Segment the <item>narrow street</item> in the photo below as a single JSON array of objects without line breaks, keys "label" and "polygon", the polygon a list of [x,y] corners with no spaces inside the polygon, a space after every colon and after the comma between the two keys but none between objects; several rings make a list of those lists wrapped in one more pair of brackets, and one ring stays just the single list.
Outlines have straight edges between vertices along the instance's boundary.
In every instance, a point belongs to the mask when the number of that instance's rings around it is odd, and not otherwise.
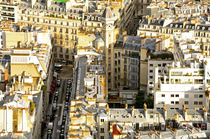
[{"label": "narrow street", "polygon": [[[66,92],[70,93],[70,91],[67,91],[67,87],[70,90],[67,86],[67,81],[71,79],[72,79],[72,65],[63,65],[63,67],[58,74],[57,80],[56,78],[55,81],[56,83],[55,88],[53,94],[53,96],[49,103],[47,117],[46,125],[47,123],[47,128],[43,130],[44,134],[43,139],[64,139],[68,132],[67,129],[68,129],[67,125],[68,126],[67,122],[69,121],[68,117],[70,117],[65,115],[68,114],[65,106],[67,101],[68,103],[67,107],[68,106],[67,110],[69,110],[70,105],[70,99],[68,100],[66,100],[67,95]],[[57,83],[59,79],[60,81],[60,86],[57,86]],[[62,118],[66,118],[65,121],[66,124],[63,124],[64,119]],[[64,129],[66,130],[62,131],[64,127]],[[60,135],[63,134],[63,137]],[[64,116],[64,112],[65,110],[65,114]],[[64,134],[62,133],[63,131],[64,133]],[[56,93],[57,91],[57,95]]]}]

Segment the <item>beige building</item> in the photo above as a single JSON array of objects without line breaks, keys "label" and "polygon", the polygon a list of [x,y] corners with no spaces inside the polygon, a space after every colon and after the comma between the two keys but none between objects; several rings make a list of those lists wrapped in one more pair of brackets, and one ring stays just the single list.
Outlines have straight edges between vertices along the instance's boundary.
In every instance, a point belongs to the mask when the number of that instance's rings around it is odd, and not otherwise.
[{"label": "beige building", "polygon": [[[178,124],[183,125],[191,125],[196,124],[200,125],[209,119],[208,114],[204,106],[203,110],[190,109],[186,109],[184,104],[180,111],[168,109],[164,106],[164,108],[160,110],[151,109],[147,109],[146,103],[143,109],[135,109],[134,107],[130,108],[127,107],[118,109],[114,108],[109,108],[109,106],[100,109],[97,117],[98,131],[100,131],[97,138],[103,138],[105,139],[110,137],[114,139],[121,138],[139,138],[137,137],[144,138],[167,138],[166,133],[167,133],[166,128],[172,131],[172,134],[176,134],[174,128],[178,127]],[[206,133],[202,133],[202,136],[206,137]],[[176,129],[178,133],[178,129]],[[153,135],[153,137],[150,136]]]},{"label": "beige building", "polygon": [[96,51],[92,48],[93,49],[80,49],[77,51],[77,55],[75,57],[75,61],[74,74],[73,79],[72,92],[74,92],[72,98],[74,98],[71,102],[70,108],[70,112],[69,117],[71,120],[69,124],[69,130],[68,137],[69,139],[78,138],[86,139],[89,138],[97,138],[97,134],[98,132],[96,126],[96,120],[97,108],[100,103],[105,103],[107,100],[107,87],[105,71],[105,67],[104,57],[101,53],[100,51]]}]

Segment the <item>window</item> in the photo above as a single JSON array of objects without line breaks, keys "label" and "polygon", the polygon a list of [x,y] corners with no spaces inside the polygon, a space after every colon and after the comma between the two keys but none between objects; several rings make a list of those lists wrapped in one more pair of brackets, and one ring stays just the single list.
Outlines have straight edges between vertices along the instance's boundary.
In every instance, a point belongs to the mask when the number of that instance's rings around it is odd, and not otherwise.
[{"label": "window", "polygon": [[124,71],[127,71],[127,67],[128,66],[124,65]]},{"label": "window", "polygon": [[101,133],[104,133],[104,128],[101,128]]},{"label": "window", "polygon": [[154,72],[152,71],[154,70],[150,70],[150,73]]},{"label": "window", "polygon": [[153,64],[150,64],[151,67],[153,67]]},{"label": "window", "polygon": [[153,118],[153,115],[150,115],[150,118]]},{"label": "window", "polygon": [[66,46],[70,45],[68,44],[70,43],[66,42]]},{"label": "window", "polygon": [[199,98],[203,98],[203,95],[199,95]]},{"label": "window", "polygon": [[101,122],[104,122],[104,119],[101,119]]},{"label": "window", "polygon": [[104,139],[104,136],[101,136],[100,139]]},{"label": "window", "polygon": [[65,40],[68,40],[68,35],[66,35]]},{"label": "window", "polygon": [[194,105],[198,105],[198,102],[196,101],[194,101]]},{"label": "window", "polygon": [[185,94],[185,98],[189,98],[189,94]]},{"label": "window", "polygon": [[176,94],[176,97],[179,97],[179,94]]},{"label": "window", "polygon": [[66,55],[65,58],[68,59],[69,59],[69,55]]},{"label": "window", "polygon": [[119,58],[121,54],[119,53],[121,52],[118,52],[118,56]]},{"label": "window", "polygon": [[199,105],[202,105],[203,104],[201,100],[199,103]]},{"label": "window", "polygon": [[185,101],[184,104],[187,105],[190,103],[187,101]]},{"label": "window", "polygon": [[171,94],[171,97],[174,97],[174,94]]},{"label": "window", "polygon": [[174,101],[171,101],[171,104],[174,104]]},{"label": "window", "polygon": [[162,94],[161,97],[165,97],[165,94]]},{"label": "window", "polygon": [[153,79],[153,76],[149,76],[150,79]]},{"label": "window", "polygon": [[179,101],[176,101],[175,104],[179,104]]},{"label": "window", "polygon": [[159,67],[161,67],[161,64],[158,64]]},{"label": "window", "polygon": [[124,58],[124,63],[127,64],[127,58]]},{"label": "window", "polygon": [[66,33],[68,33],[68,28],[66,28]]},{"label": "window", "polygon": [[194,98],[198,98],[198,95],[196,94],[195,93]]}]

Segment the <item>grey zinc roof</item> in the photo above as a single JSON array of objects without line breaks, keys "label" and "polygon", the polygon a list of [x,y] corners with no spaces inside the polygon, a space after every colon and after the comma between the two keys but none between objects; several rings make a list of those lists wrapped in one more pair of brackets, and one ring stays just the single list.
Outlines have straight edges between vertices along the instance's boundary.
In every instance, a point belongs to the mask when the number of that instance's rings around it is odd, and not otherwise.
[{"label": "grey zinc roof", "polygon": [[21,98],[21,96],[17,95],[8,95],[10,96],[6,96],[1,102],[0,100],[0,107],[4,106],[3,105],[13,101],[16,101],[17,103],[17,98]]},{"label": "grey zinc roof", "polygon": [[86,66],[87,58],[86,56],[82,56],[84,57],[80,57],[78,61],[78,71],[77,80],[77,84],[76,93],[79,94],[84,95],[84,79],[86,75],[86,68],[87,64]]},{"label": "grey zinc roof", "polygon": [[141,47],[141,38],[137,36],[128,36],[128,37],[123,47],[125,48],[123,49],[134,50],[139,51]]},{"label": "grey zinc roof", "polygon": [[147,39],[142,47],[144,49],[146,49],[155,50],[156,40],[157,39]]},{"label": "grey zinc roof", "polygon": [[114,18],[114,15],[110,7],[106,7],[104,11],[103,12],[102,17],[105,18]]}]

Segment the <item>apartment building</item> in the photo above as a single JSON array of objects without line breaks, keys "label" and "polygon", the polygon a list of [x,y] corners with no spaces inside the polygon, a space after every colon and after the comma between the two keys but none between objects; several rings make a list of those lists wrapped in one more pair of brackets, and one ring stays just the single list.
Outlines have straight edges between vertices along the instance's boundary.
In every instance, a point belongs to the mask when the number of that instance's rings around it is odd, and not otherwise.
[{"label": "apartment building", "polygon": [[[96,122],[97,108],[100,103],[104,104],[107,100],[107,87],[105,70],[105,66],[104,57],[101,53],[93,50],[95,49],[79,49],[77,54],[75,58],[75,63],[73,80],[72,91],[72,96],[73,100],[71,101],[70,116],[71,121],[69,125],[69,131],[68,138],[95,138],[97,137],[97,133],[99,132],[96,127]],[[90,128],[85,128],[88,127]]]},{"label": "apartment building", "polygon": [[[69,133],[68,138],[98,138],[102,139],[109,138],[157,138],[165,138],[177,135],[179,137],[184,136],[188,137],[190,136],[207,137],[207,133],[203,131],[198,127],[203,127],[202,129],[207,129],[207,125],[209,120],[209,115],[206,107],[204,105],[200,108],[189,108],[184,103],[179,110],[175,109],[171,109],[170,105],[162,104],[163,105],[162,109],[148,109],[146,103],[143,109],[137,109],[128,107],[132,100],[127,99],[132,97],[131,94],[135,97],[135,91],[127,90],[129,91],[121,90],[121,99],[126,97],[125,108],[109,108],[107,101],[107,88],[105,88],[107,81],[105,71],[104,73],[106,63],[101,59],[105,58],[97,51],[92,48],[87,49],[81,48],[83,49],[78,49],[78,53],[75,57],[75,64],[73,81],[72,88],[72,97],[75,99],[71,101],[71,108],[70,115],[71,121],[69,125]],[[183,128],[185,127],[189,132],[183,131],[178,125]],[[154,73],[158,74],[158,70],[156,68]],[[194,128],[188,128],[188,126],[194,126]],[[113,91],[114,95],[118,91]],[[169,68],[168,71],[171,70],[174,68]],[[164,80],[167,80],[164,75]],[[147,54],[142,52],[145,56]],[[151,55],[151,62],[153,57]],[[167,57],[169,61],[172,60]],[[100,95],[103,94],[104,98]],[[155,47],[152,47],[154,51]],[[84,128],[88,126],[90,128]]]},{"label": "apartment building", "polygon": [[[4,115],[1,119],[5,122],[1,125],[4,125],[1,130],[1,136],[9,136],[13,134],[17,136],[29,138],[39,138],[41,134],[41,126],[43,107],[43,95],[41,89],[43,83],[43,79],[46,79],[47,75],[46,76],[46,71],[42,66],[37,57],[30,54],[31,50],[26,48],[14,48],[10,55],[11,59],[9,75],[9,80],[8,80],[10,84],[7,85],[7,90],[11,90],[13,92],[6,92],[4,97],[2,101],[2,114],[7,112],[7,115]],[[12,117],[9,120],[8,117]],[[27,132],[29,134],[24,134]]]},{"label": "apartment building", "polygon": [[[149,55],[148,64],[148,75],[147,80],[148,78],[147,88],[147,92],[148,96],[150,94],[154,94],[156,86],[155,87],[156,83],[155,85],[155,80],[159,80],[158,79],[162,80],[164,79],[164,75],[167,73],[167,66],[168,68],[171,64],[172,66],[173,58],[173,54],[169,52],[165,52],[161,51],[159,52],[157,52],[153,53],[150,57]],[[158,77],[156,77],[155,73],[158,72]],[[154,71],[157,70],[159,71]]]},{"label": "apartment building", "polygon": [[126,105],[131,105],[135,104],[136,100],[136,97],[138,93],[138,90],[120,90],[116,91],[109,91],[108,94],[108,102],[109,106],[114,108],[121,107],[123,105],[128,104]]},{"label": "apartment building", "polygon": [[204,46],[203,44],[202,48],[205,52],[206,50],[209,51],[209,45],[208,47],[209,37],[208,38],[209,34],[210,33],[208,24],[202,24],[201,21],[196,21],[196,19],[186,19],[178,21],[175,20],[177,19],[151,19],[151,17],[148,17],[148,18],[141,20],[140,23],[138,31],[138,33],[136,33],[142,37],[146,36],[159,37],[169,37],[168,45],[165,46],[165,49],[172,50],[173,50],[173,37],[178,34],[180,33],[187,32],[191,32],[191,35],[195,36],[195,40],[198,42],[204,43]]},{"label": "apartment building", "polygon": [[[177,44],[174,51],[176,51],[174,55],[177,63],[172,63],[172,65],[168,67],[168,69],[162,80],[155,78],[156,85],[155,90],[155,98],[154,102],[156,107],[161,108],[165,104],[172,108],[177,108],[177,109],[181,108],[181,104],[185,104],[187,108],[200,108],[204,105],[208,111],[209,107],[209,100],[208,96],[209,88],[209,58],[203,53],[199,43],[196,43],[192,40],[195,38],[191,38],[191,40],[187,40],[183,38],[179,40],[178,46]],[[158,75],[158,67],[156,70],[157,77]]]},{"label": "apartment building", "polygon": [[0,136],[4,138],[8,137],[10,138],[14,137],[25,138],[40,138],[41,134],[41,125],[43,118],[43,112],[45,112],[47,107],[49,98],[47,94],[42,92],[42,86],[44,85],[44,81],[49,86],[51,80],[52,70],[52,63],[53,59],[52,54],[52,49],[51,38],[50,33],[43,29],[38,28],[34,27],[32,28],[16,24],[12,24],[8,22],[1,22],[1,28],[3,35],[2,37],[3,45],[0,51],[1,67],[3,73],[0,73],[4,79],[1,79],[6,85],[4,94],[2,96],[0,104],[1,104],[1,115],[2,119],[1,123]]},{"label": "apartment building", "polygon": [[[191,124],[195,125],[196,124],[200,125],[209,119],[208,114],[205,107],[201,110],[192,109],[188,109],[184,106],[179,111],[175,110],[169,109],[164,105],[164,109],[159,110],[153,109],[147,109],[146,103],[143,109],[128,108],[127,105],[123,108],[118,109],[114,108],[109,108],[109,104],[104,108],[100,108],[98,114],[97,118],[98,130],[99,131],[98,138],[116,138],[114,139],[121,138],[139,138],[137,137],[146,138],[167,138],[167,130],[172,131],[169,133],[178,137],[181,137],[181,135],[176,133],[182,132],[178,128],[177,131],[173,130],[177,125],[178,123],[181,125]],[[195,136],[193,133],[197,133],[201,136],[206,137],[207,135],[203,132],[190,132],[190,134],[183,133],[182,136]]]},{"label": "apartment building", "polygon": [[41,134],[42,111],[42,97],[41,93],[35,96],[26,94],[24,95],[16,94],[13,92],[6,92],[6,93],[11,95],[7,96],[5,95],[0,102],[1,103],[0,114],[1,119],[0,120],[0,132],[1,130],[0,136],[4,138],[11,136],[17,136],[21,138],[30,138],[34,139],[39,138]]},{"label": "apartment building", "polygon": [[1,18],[0,16],[0,21],[7,20],[9,20],[15,23],[18,21],[18,15],[17,17],[18,11],[18,6],[16,4],[4,2],[1,2],[0,5],[0,14]]},{"label": "apartment building", "polygon": [[110,61],[111,69],[115,72],[111,72],[107,73],[113,78],[109,79],[113,82],[113,87],[116,89],[123,89],[127,88],[134,89],[138,89],[139,87],[139,83],[138,85],[139,79],[139,55],[141,44],[141,39],[140,37],[130,36],[122,36],[121,34],[117,40],[113,48],[111,48],[111,55],[113,55],[115,56],[108,61]]},{"label": "apartment building", "polygon": [[207,13],[208,9],[209,3],[205,1],[181,1],[175,0],[177,1],[172,1],[172,0],[168,2],[169,1],[165,1],[157,0],[155,1],[153,0],[149,5],[147,8],[148,8],[148,15],[155,17],[163,16],[168,17],[175,17],[173,16],[182,17],[199,16],[205,15]]}]

